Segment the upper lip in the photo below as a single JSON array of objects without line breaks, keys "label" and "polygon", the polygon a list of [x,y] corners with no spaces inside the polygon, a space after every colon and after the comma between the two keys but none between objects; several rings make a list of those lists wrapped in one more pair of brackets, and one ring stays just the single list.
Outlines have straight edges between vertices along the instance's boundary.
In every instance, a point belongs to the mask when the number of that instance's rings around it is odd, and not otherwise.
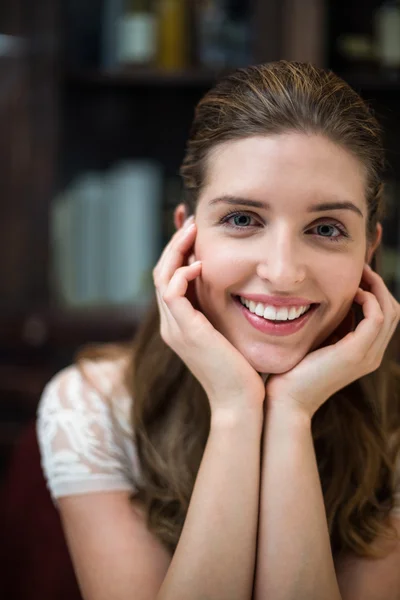
[{"label": "upper lip", "polygon": [[311,300],[305,298],[297,297],[286,297],[272,296],[261,294],[238,294],[240,297],[256,302],[271,306],[291,306],[289,307],[307,306],[311,304],[317,304]]}]

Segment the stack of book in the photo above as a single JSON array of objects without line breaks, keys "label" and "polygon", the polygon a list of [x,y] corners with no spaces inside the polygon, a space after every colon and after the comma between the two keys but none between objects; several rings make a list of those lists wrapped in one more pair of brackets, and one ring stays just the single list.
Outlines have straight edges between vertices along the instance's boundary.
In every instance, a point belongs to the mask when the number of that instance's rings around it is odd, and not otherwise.
[{"label": "stack of book", "polygon": [[70,306],[124,304],[146,304],[153,293],[152,271],[162,250],[162,222],[163,174],[161,166],[152,161],[141,160],[118,164],[107,173],[84,173],[52,202],[51,225],[52,285],[55,298],[59,304]]}]

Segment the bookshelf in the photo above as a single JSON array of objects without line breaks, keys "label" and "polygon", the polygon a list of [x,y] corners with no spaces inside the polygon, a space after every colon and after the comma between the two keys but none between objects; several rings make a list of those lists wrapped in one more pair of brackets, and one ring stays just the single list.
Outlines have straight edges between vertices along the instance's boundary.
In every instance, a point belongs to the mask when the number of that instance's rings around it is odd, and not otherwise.
[{"label": "bookshelf", "polygon": [[[4,0],[0,13],[0,32],[27,40],[26,51],[16,56],[0,56],[0,78],[2,93],[0,107],[0,184],[2,188],[2,218],[0,222],[0,246],[3,256],[0,267],[0,364],[8,367],[7,389],[0,390],[0,415],[12,413],[10,389],[12,379],[17,391],[21,381],[33,368],[39,375],[33,388],[34,399],[49,375],[69,362],[77,348],[89,341],[109,341],[130,338],[143,315],[137,305],[65,307],[58,302],[51,277],[52,256],[50,219],[54,198],[86,171],[106,173],[117,161],[151,159],[161,163],[165,180],[162,221],[166,240],[174,200],[179,192],[177,176],[195,104],[219,76],[234,67],[202,67],[194,60],[183,68],[169,71],[154,67],[103,67],[99,57],[102,0],[54,2],[50,0]],[[315,64],[332,68],[358,90],[376,109],[384,125],[392,179],[396,181],[400,167],[400,80],[389,79],[372,65],[344,59],[337,51],[337,38],[349,32],[370,34],[370,21],[377,2],[318,0],[247,0],[250,27],[251,63],[281,59],[312,60]],[[393,229],[388,240],[390,251],[388,269],[394,271],[397,239]],[[4,435],[9,449],[10,432],[19,428],[8,428]],[[23,423],[28,417],[13,414],[16,422]]]},{"label": "bookshelf", "polygon": [[[1,103],[0,180],[2,188],[2,218],[0,222],[0,246],[4,258],[0,267],[0,475],[24,425],[34,418],[36,405],[43,387],[53,373],[70,363],[76,350],[88,342],[104,342],[131,339],[143,314],[139,305],[64,306],[58,303],[52,280],[51,214],[56,195],[67,188],[72,181],[88,170],[104,172],[118,161],[145,157],[157,160],[162,164],[169,186],[173,188],[195,104],[222,72],[221,68],[205,68],[195,64],[173,71],[162,71],[158,68],[105,68],[99,59],[99,45],[103,0],[55,2],[51,0],[4,0],[0,12],[0,33],[24,39],[24,53],[0,56]],[[281,11],[279,1],[249,0],[253,58],[255,62],[279,58],[280,47]],[[167,200],[166,211],[172,210]]]},{"label": "bookshelf", "polygon": [[201,86],[211,87],[217,79],[225,73],[229,71],[194,68],[174,71],[169,72],[162,69],[148,68],[142,69],[126,68],[124,69],[104,69],[72,70],[66,73],[65,77],[65,81],[67,85],[88,86],[117,86],[135,87],[144,85],[157,87],[172,86],[179,88]]}]

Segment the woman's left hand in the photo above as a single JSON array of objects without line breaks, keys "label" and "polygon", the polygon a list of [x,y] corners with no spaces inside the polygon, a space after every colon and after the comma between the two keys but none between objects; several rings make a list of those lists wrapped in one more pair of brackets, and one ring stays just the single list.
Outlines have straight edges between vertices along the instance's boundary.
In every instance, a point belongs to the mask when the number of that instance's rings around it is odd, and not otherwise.
[{"label": "woman's left hand", "polygon": [[282,404],[301,412],[311,418],[321,405],[336,392],[358,379],[376,370],[380,365],[386,349],[400,319],[400,305],[387,288],[382,278],[365,264],[363,272],[363,277],[370,290],[369,292],[359,287],[353,302],[360,304],[365,318],[359,323],[355,330],[350,332],[337,342],[317,349],[309,353],[292,369],[286,373],[269,376],[266,385],[266,400],[269,407],[277,403]]}]

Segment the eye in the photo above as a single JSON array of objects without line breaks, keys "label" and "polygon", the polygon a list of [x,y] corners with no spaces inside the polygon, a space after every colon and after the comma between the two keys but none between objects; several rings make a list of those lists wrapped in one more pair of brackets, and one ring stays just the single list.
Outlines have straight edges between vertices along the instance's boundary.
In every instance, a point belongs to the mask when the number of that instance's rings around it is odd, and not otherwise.
[{"label": "eye", "polygon": [[[240,211],[230,212],[221,219],[220,223],[227,228],[242,231],[253,227],[257,227],[257,222],[259,226],[259,223],[251,213]],[[321,229],[323,233],[317,234],[317,237],[326,239],[331,242],[338,242],[345,238],[349,238],[349,235],[341,224],[337,223],[322,222],[314,226],[312,229]],[[336,234],[329,235],[329,232],[336,230]]]},{"label": "eye", "polygon": [[224,226],[238,230],[243,230],[254,226],[254,222],[256,221],[255,217],[250,213],[245,212],[241,211],[238,211],[233,213],[229,213],[222,218],[220,222]]},{"label": "eye", "polygon": [[[335,224],[329,223],[322,223],[315,225],[312,229],[324,228],[324,232],[317,236],[328,239],[329,241],[336,242],[340,241],[341,239],[349,237],[346,231],[340,224],[336,223]],[[339,232],[334,235],[329,235],[329,231],[333,229]]]}]

